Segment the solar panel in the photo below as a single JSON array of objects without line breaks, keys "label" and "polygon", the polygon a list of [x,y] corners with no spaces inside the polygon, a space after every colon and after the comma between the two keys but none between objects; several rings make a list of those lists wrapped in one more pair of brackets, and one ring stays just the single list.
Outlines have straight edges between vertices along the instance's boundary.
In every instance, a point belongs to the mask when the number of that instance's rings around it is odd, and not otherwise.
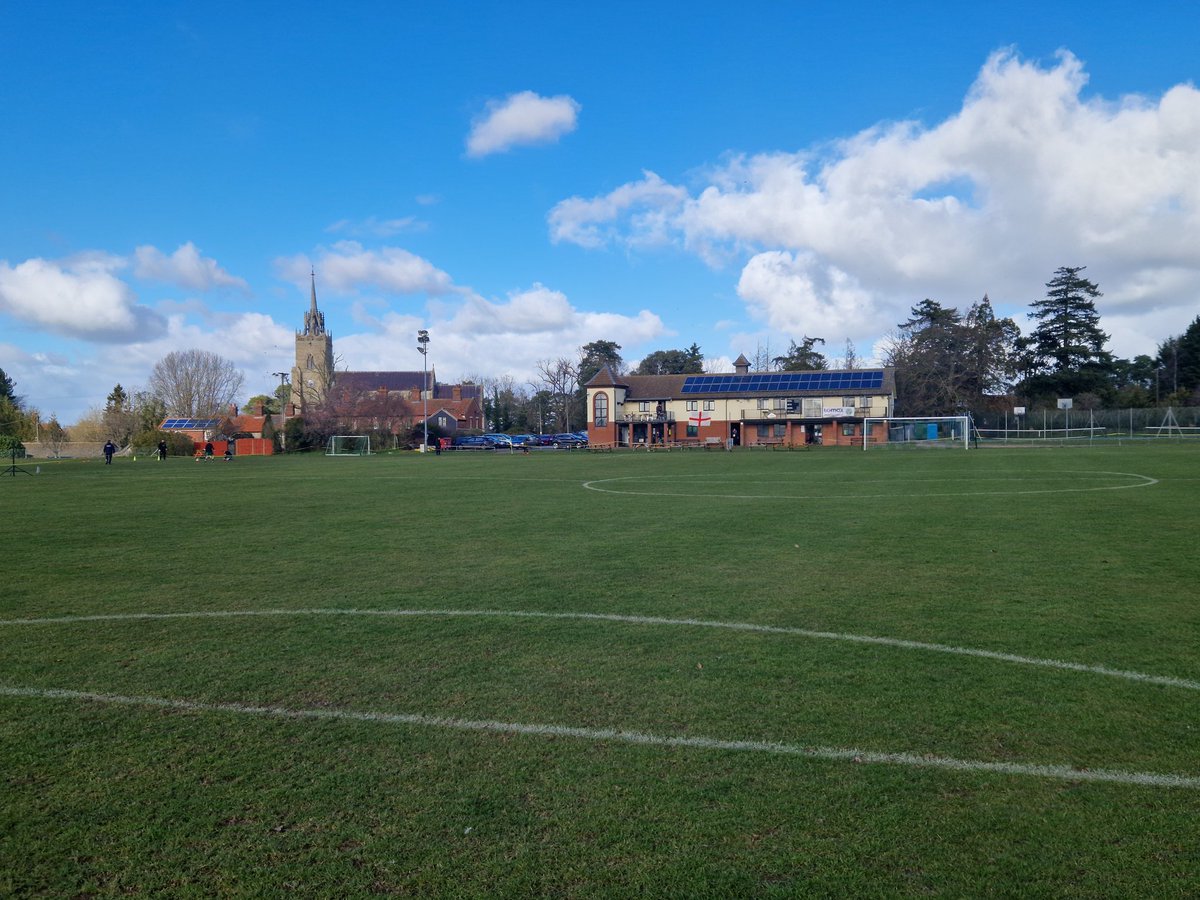
[{"label": "solar panel", "polygon": [[172,418],[164,421],[161,427],[165,429],[187,430],[206,429],[214,427],[219,423],[220,419]]},{"label": "solar panel", "polygon": [[686,379],[680,392],[684,394],[715,393],[734,393],[822,391],[832,393],[861,390],[880,389],[883,383],[883,372],[878,370],[857,370],[850,372],[765,373],[725,376],[691,376]]}]

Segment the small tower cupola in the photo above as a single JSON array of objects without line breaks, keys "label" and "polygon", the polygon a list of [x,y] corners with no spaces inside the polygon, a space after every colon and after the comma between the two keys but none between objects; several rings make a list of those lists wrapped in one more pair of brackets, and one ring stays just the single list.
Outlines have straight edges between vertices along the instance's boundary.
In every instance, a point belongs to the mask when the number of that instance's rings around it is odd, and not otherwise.
[{"label": "small tower cupola", "polygon": [[749,373],[750,363],[743,354],[740,354],[738,358],[734,361],[734,369],[736,374],[745,375]]}]

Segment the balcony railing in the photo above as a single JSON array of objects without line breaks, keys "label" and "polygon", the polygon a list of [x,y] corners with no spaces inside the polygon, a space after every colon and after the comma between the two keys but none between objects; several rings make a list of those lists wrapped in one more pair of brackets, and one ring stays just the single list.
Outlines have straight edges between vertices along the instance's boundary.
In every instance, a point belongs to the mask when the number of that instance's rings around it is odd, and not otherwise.
[{"label": "balcony railing", "polygon": [[666,410],[660,410],[653,412],[644,412],[628,413],[615,417],[615,421],[626,423],[638,423],[647,422],[651,423],[660,422],[672,422],[676,420],[675,412]]}]

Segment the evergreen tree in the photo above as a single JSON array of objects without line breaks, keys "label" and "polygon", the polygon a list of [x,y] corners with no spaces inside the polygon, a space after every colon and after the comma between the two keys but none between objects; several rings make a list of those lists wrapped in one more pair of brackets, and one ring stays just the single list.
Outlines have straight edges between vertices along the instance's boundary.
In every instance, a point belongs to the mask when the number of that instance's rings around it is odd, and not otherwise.
[{"label": "evergreen tree", "polygon": [[1050,402],[1056,397],[1071,397],[1084,393],[1094,393],[1108,401],[1113,399],[1114,389],[1109,377],[1114,359],[1105,348],[1109,335],[1100,329],[1094,300],[1102,295],[1096,284],[1081,275],[1085,267],[1059,267],[1047,285],[1046,297],[1031,303],[1031,316],[1039,323],[1023,344],[1026,370],[1029,374],[1018,387],[1018,392],[1032,404]]},{"label": "evergreen tree", "polygon": [[825,345],[825,339],[818,337],[808,337],[806,334],[799,346],[793,339],[790,343],[787,353],[782,356],[774,357],[771,361],[774,367],[780,371],[810,371],[827,369],[828,364],[825,356],[814,348],[818,344]]},{"label": "evergreen tree", "polygon": [[10,400],[15,404],[19,401],[15,394],[15,385],[11,378],[5,373],[3,369],[0,369],[0,400]]},{"label": "evergreen tree", "polygon": [[1109,336],[1099,328],[1099,316],[1093,301],[1102,295],[1097,285],[1080,275],[1086,267],[1059,267],[1047,285],[1047,297],[1031,302],[1032,316],[1040,324],[1031,332],[1033,356],[1052,374],[1072,374],[1089,369],[1106,368],[1111,364],[1111,355],[1104,349]]},{"label": "evergreen tree", "polygon": [[1174,390],[1183,391],[1190,394],[1200,390],[1200,316],[1196,316],[1181,336],[1170,339],[1159,347],[1158,364]]},{"label": "evergreen tree", "polygon": [[698,374],[703,372],[703,355],[698,345],[694,343],[687,350],[657,350],[646,356],[639,364],[634,373],[640,375],[681,374]]},{"label": "evergreen tree", "polygon": [[609,365],[616,374],[620,374],[623,368],[623,362],[620,352],[622,346],[612,341],[598,340],[589,343],[580,348],[580,356],[578,366],[578,382],[581,390],[605,365]]}]

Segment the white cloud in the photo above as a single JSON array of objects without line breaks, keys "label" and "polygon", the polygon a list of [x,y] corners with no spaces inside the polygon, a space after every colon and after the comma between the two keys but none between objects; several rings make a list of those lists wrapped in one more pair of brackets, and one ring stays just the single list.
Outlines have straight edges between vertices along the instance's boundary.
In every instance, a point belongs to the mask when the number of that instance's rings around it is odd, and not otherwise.
[{"label": "white cloud", "polygon": [[1045,68],[1002,51],[989,58],[957,113],[929,127],[915,122],[883,123],[837,143],[803,152],[734,157],[708,172],[698,190],[690,191],[649,174],[597,198],[564,200],[549,213],[551,239],[593,247],[617,242],[633,246],[670,240],[717,267],[735,258],[744,266],[738,290],[753,314],[790,333],[869,340],[894,327],[912,304],[928,296],[950,305],[969,305],[987,292],[998,307],[1018,311],[1043,294],[1045,282],[1059,265],[1085,265],[1106,295],[1097,305],[1114,335],[1113,349],[1123,355],[1147,351],[1145,336],[1116,324],[1149,310],[1174,310],[1176,325],[1200,289],[1200,91],[1190,85],[1175,86],[1158,99],[1132,95],[1113,101],[1085,97],[1086,76],[1080,61],[1066,52]]},{"label": "white cloud", "polygon": [[449,275],[421,257],[397,247],[387,247],[377,250],[368,250],[355,241],[344,241],[318,251],[315,260],[305,255],[276,260],[276,267],[282,278],[307,286],[311,269],[316,268],[320,286],[335,292],[353,292],[363,288],[372,288],[391,293],[440,295],[458,291]]},{"label": "white cloud", "polygon": [[190,241],[180,247],[168,257],[155,247],[148,245],[137,247],[135,251],[134,272],[135,276],[142,279],[160,281],[191,290],[204,291],[223,287],[246,291],[250,290],[244,279],[232,275],[220,267],[214,259],[202,257],[197,247]]},{"label": "white cloud", "polygon": [[480,157],[508,150],[515,146],[553,142],[576,129],[580,104],[569,96],[541,97],[530,90],[510,95],[504,99],[488,101],[484,114],[474,120],[467,142],[467,154],[472,157]]},{"label": "white cloud", "polygon": [[535,378],[538,360],[574,355],[576,348],[601,336],[627,346],[645,343],[666,333],[660,317],[644,309],[633,316],[576,309],[562,293],[538,284],[526,290],[513,292],[503,301],[494,301],[473,295],[458,303],[445,305],[426,318],[404,313],[380,316],[378,333],[352,335],[335,340],[335,351],[352,370],[419,369],[422,361],[416,350],[415,337],[417,328],[428,328],[431,338],[429,359],[443,381],[466,375],[511,375],[522,383]]},{"label": "white cloud", "polygon": [[114,274],[126,265],[122,258],[106,254],[90,253],[57,262],[34,258],[11,267],[7,261],[0,261],[0,311],[33,326],[63,336],[101,342],[120,342],[158,336],[165,331],[165,320],[157,312],[139,304],[131,288]]},{"label": "white cloud", "polygon": [[402,232],[420,231],[426,228],[426,223],[413,216],[387,219],[380,219],[374,215],[360,221],[342,219],[330,225],[325,229],[327,233],[386,238]]},{"label": "white cloud", "polygon": [[666,240],[673,230],[675,217],[679,215],[689,197],[686,189],[668,184],[657,174],[645,170],[642,180],[624,185],[605,196],[589,199],[573,197],[558,203],[549,214],[550,234],[554,242],[566,241],[590,248],[598,247],[620,238],[623,224],[628,240],[644,244],[660,243]]}]

